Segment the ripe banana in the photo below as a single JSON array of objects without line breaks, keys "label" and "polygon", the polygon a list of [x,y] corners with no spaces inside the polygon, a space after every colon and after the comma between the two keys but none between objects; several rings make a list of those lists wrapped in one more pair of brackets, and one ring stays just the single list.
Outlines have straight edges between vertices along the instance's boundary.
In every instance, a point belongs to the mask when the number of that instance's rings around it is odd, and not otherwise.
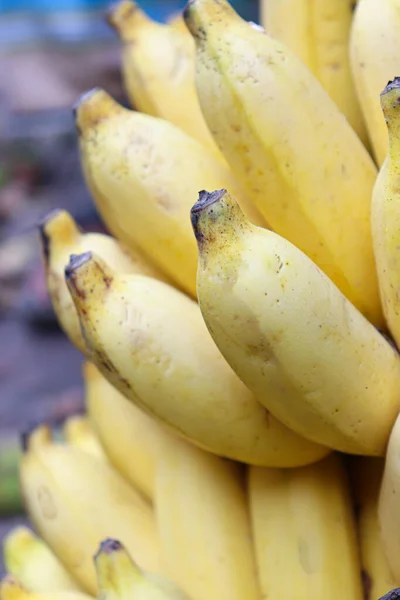
[{"label": "ripe banana", "polygon": [[399,35],[400,21],[400,0],[358,0],[353,20],[350,41],[350,60],[356,89],[377,164],[381,166],[387,154],[388,149],[387,132],[379,101],[379,95],[389,80],[400,74],[400,39]]},{"label": "ripe banana", "polygon": [[400,463],[399,459],[400,451],[400,417],[398,417],[391,433],[387,450],[384,472],[381,487],[378,505],[378,514],[382,543],[391,572],[396,581],[400,581],[400,539],[399,535],[400,527],[400,505],[399,501],[400,489]]},{"label": "ripe banana", "polygon": [[333,455],[313,465],[296,469],[268,469],[251,467],[249,471],[249,502],[256,559],[263,598],[282,598],[294,596],[300,600],[335,599],[362,600],[362,591],[356,533],[346,476],[338,455]]},{"label": "ripe banana", "polygon": [[71,254],[78,254],[92,249],[111,264],[115,268],[124,272],[138,272],[155,277],[162,277],[157,269],[151,266],[131,245],[130,253],[110,236],[98,233],[82,233],[71,215],[66,210],[55,210],[48,214],[43,220],[40,226],[43,258],[48,289],[57,318],[62,328],[72,342],[81,352],[86,353],[86,347],[81,333],[78,319],[64,280],[64,269]]},{"label": "ripe banana", "polygon": [[285,427],[271,416],[256,400],[223,359],[207,330],[197,304],[182,293],[168,285],[151,278],[118,274],[96,255],[88,253],[71,259],[66,271],[67,282],[81,321],[81,325],[94,362],[106,378],[136,405],[159,419],[178,433],[202,447],[222,456],[260,465],[290,466],[310,463],[327,454],[327,448],[308,442]]},{"label": "ripe banana", "polygon": [[160,539],[162,563],[166,574],[180,586],[192,600],[260,600],[250,529],[246,498],[239,465],[208,453],[182,440],[171,440],[163,449],[159,459],[156,480],[155,506]]},{"label": "ripe banana", "polygon": [[378,327],[383,324],[370,230],[370,200],[377,169],[362,143],[319,83],[302,63],[283,44],[252,27],[238,16],[225,0],[192,0],[185,9],[185,20],[197,44],[197,86],[202,108],[210,129],[236,176],[255,205],[273,229],[305,252],[338,286],[348,299]]},{"label": "ripe banana", "polygon": [[235,200],[224,189],[210,193],[203,191],[192,210],[192,221],[199,248],[197,288],[200,308],[209,330],[222,354],[241,379],[274,416],[306,438],[344,452],[379,456],[384,454],[389,435],[400,408],[400,357],[389,342],[368,322],[314,263],[296,247],[275,233],[254,226],[247,221]]},{"label": "ripe banana", "polygon": [[161,445],[170,435],[161,424],[125,398],[116,388],[107,381],[93,363],[85,362],[83,372],[85,387],[85,404],[91,421],[106,451],[110,461],[113,465],[131,484],[152,501],[154,496],[154,492],[156,465]]},{"label": "ripe banana", "polygon": [[20,525],[12,529],[6,536],[3,541],[4,562],[7,572],[16,577],[27,590],[36,593],[51,593],[63,591],[80,591],[81,589],[78,584],[47,545],[27,527]]},{"label": "ripe banana", "polygon": [[82,415],[72,415],[65,422],[63,428],[64,437],[67,443],[74,447],[78,448],[100,460],[108,462],[107,456],[88,418]]},{"label": "ripe banana", "polygon": [[396,78],[388,84],[381,94],[381,103],[389,135],[389,153],[380,170],[373,192],[371,221],[375,255],[383,310],[388,327],[397,345],[400,346],[400,297],[398,292],[400,285],[400,260],[398,256],[400,241],[400,193],[399,184],[400,166],[399,162],[400,156],[400,78]]},{"label": "ripe banana", "polygon": [[[123,108],[104,91],[97,89],[84,96],[76,107],[76,124],[78,128],[83,169],[88,187],[105,222],[112,233],[129,247],[137,245],[164,271],[188,293],[195,296],[197,251],[190,228],[189,216],[191,200],[204,185],[225,185],[233,190],[237,190],[244,209],[248,207],[244,194],[238,187],[230,170],[199,143],[166,121]],[[260,219],[253,218],[254,222],[261,224]],[[249,218],[253,214],[250,206]]]},{"label": "ripe banana", "polygon": [[[36,436],[31,449],[29,435],[25,441],[26,451],[21,462],[21,484],[28,514],[39,533],[85,590],[96,594],[96,581],[92,555],[102,539],[114,535],[121,539],[132,555],[142,567],[157,571],[159,564],[159,545],[154,516],[150,507],[130,485],[108,465],[82,451],[67,445],[56,444],[43,438],[41,447]],[[43,425],[38,429],[47,429]]]},{"label": "ripe banana", "polygon": [[349,57],[349,39],[354,7],[354,0],[265,0],[261,1],[262,14],[262,22],[268,34],[282,42],[305,64],[320,82],[354,129],[364,144],[367,143],[367,135],[362,113],[357,98],[352,76]]},{"label": "ripe banana", "polygon": [[95,563],[99,595],[104,600],[189,600],[172,583],[159,577],[141,571],[133,561],[124,547],[118,540],[108,539],[101,543],[99,550],[95,556]]},{"label": "ripe banana", "polygon": [[384,465],[384,460],[375,458],[357,458],[352,465],[351,471],[358,518],[358,529],[364,587],[364,600],[376,600],[395,587],[396,582],[391,573],[385,555],[382,543],[378,520],[378,500]]},{"label": "ripe banana", "polygon": [[0,599],[3,600],[93,600],[92,596],[90,596],[78,591],[53,591],[46,593],[37,593],[29,591],[22,586],[20,582],[11,575],[7,575],[0,583]]},{"label": "ripe banana", "polygon": [[132,105],[138,110],[153,116],[166,119],[200,142],[222,158],[219,150],[204,120],[197,95],[195,83],[195,45],[186,27],[186,34],[179,30],[152,20],[133,0],[119,0],[108,13],[108,21],[116,30],[122,42],[122,66],[125,86]]}]

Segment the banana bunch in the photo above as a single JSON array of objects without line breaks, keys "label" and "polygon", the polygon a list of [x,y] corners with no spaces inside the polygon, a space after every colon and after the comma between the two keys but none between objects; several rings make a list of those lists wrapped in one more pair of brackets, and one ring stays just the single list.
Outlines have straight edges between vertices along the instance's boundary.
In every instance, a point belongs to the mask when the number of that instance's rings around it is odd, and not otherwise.
[{"label": "banana bunch", "polygon": [[35,530],[17,527],[4,540],[4,560],[8,574],[0,586],[0,600],[151,600],[255,600],[294,597],[298,600],[390,600],[400,596],[400,60],[397,52],[400,6],[397,0],[359,0],[355,11],[350,0],[266,0],[261,3],[263,27],[240,18],[227,0],[190,0],[182,13],[174,14],[165,25],[151,20],[135,1],[119,0],[106,15],[121,39],[123,76],[132,108],[125,108],[99,87],[85,94],[73,106],[83,177],[110,235],[84,232],[64,209],[47,214],[39,228],[47,286],[60,326],[82,355],[85,412],[66,419],[58,440],[47,422],[35,426],[21,435],[20,485],[25,508]]}]

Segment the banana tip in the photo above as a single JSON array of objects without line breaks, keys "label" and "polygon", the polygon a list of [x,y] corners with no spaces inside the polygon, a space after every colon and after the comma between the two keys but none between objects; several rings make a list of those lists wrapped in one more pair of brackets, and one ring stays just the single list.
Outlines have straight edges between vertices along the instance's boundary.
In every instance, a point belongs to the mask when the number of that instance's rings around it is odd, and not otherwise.
[{"label": "banana tip", "polygon": [[83,93],[75,102],[72,107],[73,121],[74,119],[75,126],[79,134],[81,133],[81,129],[79,125],[79,119],[80,109],[82,105],[86,104],[91,97],[101,91],[102,91],[100,87],[96,87]]},{"label": "banana tip", "polygon": [[399,587],[391,590],[386,594],[379,599],[380,600],[399,600],[400,598],[400,587]]},{"label": "banana tip", "polygon": [[50,238],[46,230],[47,226],[51,220],[60,214],[61,210],[57,208],[48,212],[39,220],[38,225],[39,232],[42,245],[42,248],[45,260],[48,262],[50,253]]},{"label": "banana tip", "polygon": [[107,538],[107,539],[101,542],[98,550],[95,556],[95,558],[100,554],[111,554],[118,551],[122,550],[123,548],[122,543],[117,540],[111,538]]},{"label": "banana tip", "polygon": [[185,22],[186,24],[190,19],[190,13],[192,5],[194,5],[195,1],[196,0],[188,0],[182,12],[182,15]]},{"label": "banana tip", "polygon": [[92,258],[92,252],[87,252],[79,255],[74,254],[70,255],[70,259],[68,264],[65,268],[65,278],[68,279],[74,274],[74,272],[87,262]]},{"label": "banana tip", "polygon": [[[381,95],[383,95],[393,90],[400,90],[400,77],[395,77],[394,79],[389,81],[384,89],[381,93]],[[398,98],[400,104],[400,97],[399,99]]]},{"label": "banana tip", "polygon": [[40,427],[45,424],[43,422],[38,420],[39,421],[33,421],[28,424],[26,428],[21,432],[20,437],[20,445],[21,449],[24,453],[28,451],[30,439],[33,433]]}]

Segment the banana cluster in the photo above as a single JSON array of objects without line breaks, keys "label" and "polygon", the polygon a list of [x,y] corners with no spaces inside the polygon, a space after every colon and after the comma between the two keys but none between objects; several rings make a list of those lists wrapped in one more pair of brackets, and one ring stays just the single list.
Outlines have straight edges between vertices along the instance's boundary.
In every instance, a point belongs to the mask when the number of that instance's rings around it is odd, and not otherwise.
[{"label": "banana cluster", "polygon": [[106,15],[121,40],[123,76],[131,109],[120,105],[103,89],[90,90],[73,106],[83,177],[109,234],[84,233],[69,213],[62,209],[46,215],[39,226],[48,289],[61,328],[84,357],[85,414],[72,416],[64,423],[62,440],[56,440],[50,424],[43,423],[22,434],[20,481],[26,510],[37,533],[21,526],[9,532],[3,547],[8,574],[0,586],[0,600],[249,600],[295,598],[299,600],[374,600],[400,597],[400,87],[400,0],[327,0],[265,0],[261,2],[263,27],[242,20],[227,0],[193,0],[166,24],[156,23],[132,0],[120,0]]}]

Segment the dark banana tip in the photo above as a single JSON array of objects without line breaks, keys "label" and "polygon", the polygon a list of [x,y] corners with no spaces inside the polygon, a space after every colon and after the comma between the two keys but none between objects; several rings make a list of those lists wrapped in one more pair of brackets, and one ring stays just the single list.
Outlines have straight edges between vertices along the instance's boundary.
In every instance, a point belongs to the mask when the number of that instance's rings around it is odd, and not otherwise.
[{"label": "dark banana tip", "polygon": [[199,192],[199,196],[197,202],[193,206],[190,213],[191,221],[192,226],[196,237],[198,240],[198,231],[197,226],[200,215],[203,209],[215,203],[226,193],[226,189],[221,189],[212,192],[208,192],[204,190]]},{"label": "dark banana tip", "polygon": [[45,423],[39,420],[37,421],[31,421],[27,426],[20,434],[20,446],[23,453],[27,452],[29,448],[29,441],[31,436],[35,430]]},{"label": "dark banana tip", "polygon": [[400,77],[395,77],[393,80],[389,81],[384,89],[381,93],[381,95],[383,95],[391,91],[396,89],[400,89]]},{"label": "dark banana tip", "polygon": [[50,253],[50,238],[47,233],[46,228],[49,222],[54,218],[60,214],[61,210],[57,208],[52,210],[48,212],[39,220],[38,225],[39,233],[41,241],[43,253],[46,262],[48,262]]},{"label": "dark banana tip", "polygon": [[184,21],[187,23],[187,19],[188,21],[190,18],[190,11],[192,6],[195,2],[197,0],[188,0],[188,1],[185,6],[182,13]]},{"label": "dark banana tip", "polygon": [[391,590],[379,599],[380,600],[399,600],[400,598],[400,587],[399,587]]},{"label": "dark banana tip", "polygon": [[70,255],[69,263],[66,266],[64,271],[66,279],[69,279],[73,273],[92,258],[92,252],[87,252],[79,255],[74,254]]},{"label": "dark banana tip", "polygon": [[81,105],[85,103],[91,96],[100,91],[101,91],[101,87],[96,87],[83,93],[79,97],[75,102],[72,107],[72,111],[74,123],[77,130],[79,134],[81,134],[81,130],[79,126],[79,113]]},{"label": "dark banana tip", "polygon": [[101,554],[111,554],[117,551],[119,551],[123,549],[123,547],[121,543],[117,540],[111,538],[107,538],[107,539],[101,542],[99,548],[95,554],[95,558],[96,558]]}]

